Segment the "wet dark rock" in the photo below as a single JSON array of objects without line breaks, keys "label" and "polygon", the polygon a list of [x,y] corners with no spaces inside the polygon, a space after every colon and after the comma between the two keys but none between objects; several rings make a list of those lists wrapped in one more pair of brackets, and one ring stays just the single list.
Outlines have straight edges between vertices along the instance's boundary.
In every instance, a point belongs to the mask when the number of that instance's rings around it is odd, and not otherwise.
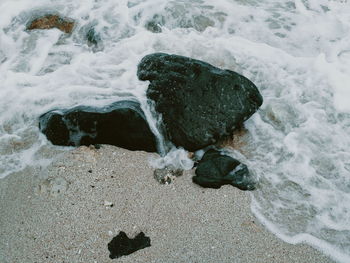
[{"label": "wet dark rock", "polygon": [[150,129],[139,103],[132,101],[120,101],[107,106],[100,108],[83,106],[79,106],[68,110],[53,110],[42,115],[39,119],[39,128],[54,145],[71,146],[106,144],[114,145],[120,147],[131,150],[142,150],[150,152],[156,152],[156,138]]},{"label": "wet dark rock", "polygon": [[154,15],[153,19],[148,21],[145,25],[146,29],[150,31],[151,32],[156,33],[160,33],[162,32],[162,28],[160,28],[164,25],[165,21],[165,18],[163,16],[159,15]]},{"label": "wet dark rock", "polygon": [[39,18],[37,18],[30,22],[28,26],[27,25],[27,30],[42,29],[49,29],[56,28],[66,33],[71,33],[73,29],[75,24],[73,20],[67,18],[63,18],[57,15],[50,14]]},{"label": "wet dark rock", "polygon": [[138,76],[140,80],[149,80],[150,84],[147,91],[147,97],[155,102],[155,110],[162,115],[166,136],[177,146],[181,146],[188,150],[193,151],[203,148],[231,135],[233,130],[241,126],[261,105],[263,100],[257,88],[251,81],[235,72],[228,70],[223,70],[201,61],[181,56],[156,53],[144,57],[138,66]]},{"label": "wet dark rock", "polygon": [[121,231],[117,236],[113,238],[111,242],[108,245],[108,249],[110,253],[109,257],[112,259],[131,254],[137,251],[138,250],[151,246],[150,239],[150,238],[145,236],[144,232],[139,233],[136,237],[132,239],[128,238],[128,237],[125,232]]},{"label": "wet dark rock", "polygon": [[238,188],[242,190],[255,190],[255,181],[250,174],[248,169],[246,165],[241,163],[237,160],[229,156],[224,154],[220,151],[212,149],[205,153],[202,159],[198,164],[195,173],[197,174],[192,178],[193,182],[203,187],[212,188],[220,188],[222,185],[229,184]]},{"label": "wet dark rock", "polygon": [[157,23],[154,21],[151,21],[147,22],[145,26],[147,30],[151,31],[149,32],[157,33],[161,33],[162,31],[161,26]]},{"label": "wet dark rock", "polygon": [[89,45],[92,45],[97,46],[98,44],[101,40],[100,35],[96,32],[94,28],[90,28],[86,33],[86,38],[88,42]]},{"label": "wet dark rock", "polygon": [[154,173],[154,177],[159,183],[164,184],[170,184],[175,178],[180,176],[183,174],[183,170],[181,169],[175,168],[175,167],[171,165],[161,169],[155,169]]}]

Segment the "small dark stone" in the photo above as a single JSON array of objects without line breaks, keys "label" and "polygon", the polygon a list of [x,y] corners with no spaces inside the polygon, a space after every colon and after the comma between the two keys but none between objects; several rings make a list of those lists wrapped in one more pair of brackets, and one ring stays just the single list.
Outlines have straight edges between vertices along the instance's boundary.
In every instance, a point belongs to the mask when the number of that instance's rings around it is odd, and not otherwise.
[{"label": "small dark stone", "polygon": [[147,91],[147,97],[155,102],[155,110],[162,115],[166,136],[177,146],[181,146],[190,151],[194,151],[216,143],[220,140],[232,135],[233,130],[241,126],[261,105],[263,100],[257,88],[251,81],[235,72],[228,70],[223,70],[204,62],[186,57],[161,53],[155,53],[144,57],[139,64],[137,73],[140,80],[149,80],[150,84]]},{"label": "small dark stone", "polygon": [[111,242],[108,245],[108,249],[110,253],[109,257],[112,259],[131,254],[137,251],[138,250],[151,246],[150,239],[150,238],[145,236],[144,232],[139,233],[134,239],[129,239],[125,232],[121,231],[117,236],[113,238]]},{"label": "small dark stone", "polygon": [[86,34],[86,38],[87,40],[89,45],[93,45],[97,46],[101,39],[99,34],[97,33],[96,32],[94,28],[90,28],[87,32]]},{"label": "small dark stone", "polygon": [[159,24],[153,21],[149,21],[148,23],[147,21],[146,28],[146,29],[154,33],[161,33],[162,31],[162,30]]},{"label": "small dark stone", "polygon": [[101,144],[95,144],[94,147],[96,150],[101,149]]},{"label": "small dark stone", "polygon": [[193,182],[203,187],[212,188],[220,188],[222,185],[229,184],[238,188],[242,190],[255,190],[255,182],[250,174],[248,169],[246,165],[241,163],[237,160],[227,155],[223,154],[219,151],[211,149],[205,153],[203,157],[199,163],[195,172],[197,174],[192,178]]},{"label": "small dark stone", "polygon": [[88,170],[89,173],[92,173],[92,170]]},{"label": "small dark stone", "polygon": [[152,20],[149,20],[145,25],[146,29],[150,31],[150,32],[157,33],[161,33],[162,31],[161,25],[162,26],[163,26],[165,22],[165,18],[164,17],[159,15],[155,15]]},{"label": "small dark stone", "polygon": [[142,150],[150,152],[156,152],[156,138],[150,129],[147,121],[139,103],[132,101],[120,101],[107,106],[100,108],[80,106],[67,110],[54,110],[46,113],[39,117],[39,128],[54,145],[71,146],[106,144],[113,145],[131,150]]}]

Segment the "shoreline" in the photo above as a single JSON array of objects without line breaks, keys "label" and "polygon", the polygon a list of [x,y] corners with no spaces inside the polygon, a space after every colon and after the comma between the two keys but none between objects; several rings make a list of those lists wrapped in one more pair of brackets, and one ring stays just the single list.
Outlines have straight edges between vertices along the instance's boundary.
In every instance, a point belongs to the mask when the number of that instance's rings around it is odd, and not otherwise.
[{"label": "shoreline", "polygon": [[[0,237],[0,262],[8,263],[17,262],[180,262],[313,262],[334,262],[324,254],[305,244],[292,245],[284,242],[264,228],[253,215],[250,209],[250,195],[231,186],[224,186],[219,189],[202,188],[192,183],[193,171],[186,171],[169,185],[161,185],[153,177],[153,169],[149,164],[149,158],[156,155],[143,152],[134,152],[111,146],[103,145],[99,150],[81,146],[65,153],[44,170],[29,168],[0,180]],[[151,240],[151,246],[129,255],[111,261],[107,245],[120,231],[124,231],[130,238],[143,231]],[[106,206],[106,202],[114,203],[112,207]]]}]

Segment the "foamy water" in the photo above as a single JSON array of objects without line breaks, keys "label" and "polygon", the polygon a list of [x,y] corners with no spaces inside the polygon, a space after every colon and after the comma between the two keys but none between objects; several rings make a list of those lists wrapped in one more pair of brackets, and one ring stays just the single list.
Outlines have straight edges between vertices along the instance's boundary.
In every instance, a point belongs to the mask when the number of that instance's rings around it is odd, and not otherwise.
[{"label": "foamy water", "polygon": [[[116,1],[110,0],[56,1],[0,0],[0,177],[4,177],[29,165],[46,165],[56,155],[70,148],[52,146],[38,130],[38,116],[51,109],[81,105],[103,105],[132,96],[140,100],[153,126],[155,125],[146,103],[145,94],[148,83],[139,81],[136,75],[137,64],[144,55],[155,52],[168,52],[200,59],[222,68],[232,69],[251,79],[259,88],[264,98],[264,105],[246,124],[251,139],[247,147],[251,153],[240,157],[259,178],[260,186],[253,194],[252,211],[267,227],[281,238],[290,243],[307,242],[340,262],[350,262],[350,63],[350,4],[346,1],[306,0],[258,0],[175,1],[153,0]],[[34,17],[48,13],[57,13],[75,20],[76,26],[72,35],[68,36],[57,29],[25,32],[26,24]],[[93,26],[102,40],[98,47],[88,46],[84,35]],[[186,166],[185,153],[181,150],[172,152],[162,163],[169,163],[173,159]],[[161,26],[162,33],[150,32],[146,27],[158,32]]]}]

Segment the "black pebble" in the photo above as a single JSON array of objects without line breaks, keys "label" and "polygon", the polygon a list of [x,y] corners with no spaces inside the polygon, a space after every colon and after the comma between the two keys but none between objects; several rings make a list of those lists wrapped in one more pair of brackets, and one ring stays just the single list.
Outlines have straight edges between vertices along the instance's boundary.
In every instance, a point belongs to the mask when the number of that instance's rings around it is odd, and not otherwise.
[{"label": "black pebble", "polygon": [[101,144],[96,144],[95,143],[94,148],[98,150],[99,149],[101,149]]},{"label": "black pebble", "polygon": [[108,245],[108,250],[110,251],[110,255],[109,256],[111,259],[118,258],[122,256],[131,254],[137,251],[138,250],[151,246],[150,239],[150,238],[145,236],[144,232],[140,232],[136,237],[132,239],[128,238],[128,237],[125,232],[121,231],[116,237],[114,237]]}]

